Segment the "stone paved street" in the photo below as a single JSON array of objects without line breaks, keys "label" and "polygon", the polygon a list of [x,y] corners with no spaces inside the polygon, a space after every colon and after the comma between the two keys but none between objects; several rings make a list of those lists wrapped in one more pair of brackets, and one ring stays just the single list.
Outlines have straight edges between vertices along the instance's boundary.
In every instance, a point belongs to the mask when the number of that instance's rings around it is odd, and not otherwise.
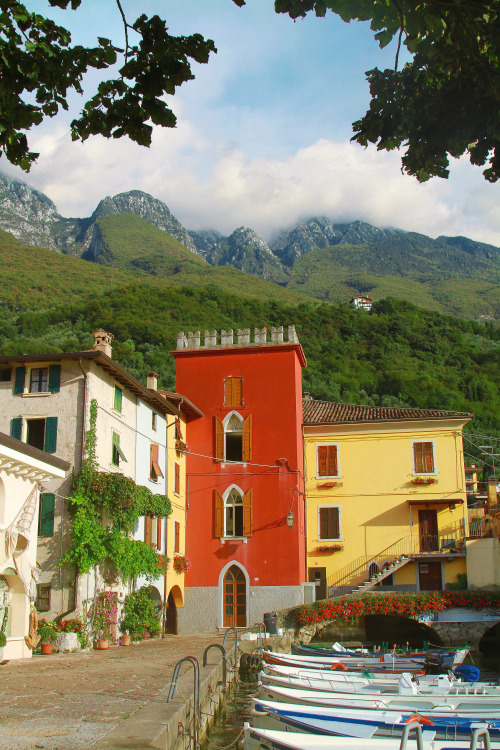
[{"label": "stone paved street", "polygon": [[[0,666],[0,750],[75,750],[92,747],[122,721],[133,721],[134,714],[149,702],[154,701],[159,691],[169,685],[175,665],[180,659],[188,655],[196,657],[201,664],[205,648],[212,643],[222,643],[222,636],[214,635],[195,636],[168,636],[164,639],[149,640],[130,647],[113,647],[107,651],[47,656],[36,655],[30,660],[11,661]],[[179,691],[187,698],[193,694],[193,673],[191,669],[179,682]]]}]

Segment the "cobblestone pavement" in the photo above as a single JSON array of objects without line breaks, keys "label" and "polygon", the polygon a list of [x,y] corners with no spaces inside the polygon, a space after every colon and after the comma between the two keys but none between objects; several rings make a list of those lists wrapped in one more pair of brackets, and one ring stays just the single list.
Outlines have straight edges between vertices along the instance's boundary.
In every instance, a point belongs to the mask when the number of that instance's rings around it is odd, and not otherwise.
[{"label": "cobblestone pavement", "polygon": [[[34,655],[32,659],[10,661],[0,666],[0,750],[78,750],[91,747],[124,720],[128,719],[140,708],[153,699],[159,691],[170,684],[175,664],[185,656],[195,656],[201,663],[205,648],[212,643],[222,643],[222,636],[208,634],[197,636],[168,636],[128,647],[113,647],[108,650],[46,656]],[[184,696],[191,696],[193,691],[193,670],[179,680],[179,689]]]}]

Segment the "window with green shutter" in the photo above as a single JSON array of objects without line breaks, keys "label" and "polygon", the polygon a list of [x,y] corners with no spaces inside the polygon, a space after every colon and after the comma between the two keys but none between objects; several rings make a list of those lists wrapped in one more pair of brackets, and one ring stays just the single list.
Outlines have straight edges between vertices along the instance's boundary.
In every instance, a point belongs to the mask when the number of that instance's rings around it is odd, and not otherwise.
[{"label": "window with green shutter", "polygon": [[120,446],[120,436],[117,432],[112,432],[112,465],[119,467],[121,461],[128,462]]},{"label": "window with green shutter", "polygon": [[21,417],[11,419],[11,437],[16,439],[21,440],[22,434],[22,423],[23,421]]},{"label": "window with green shutter", "polygon": [[43,493],[40,497],[39,527],[38,536],[49,537],[54,535],[55,496],[53,493]]},{"label": "window with green shutter", "polygon": [[45,452],[52,453],[56,453],[57,441],[57,429],[58,417],[47,417],[45,421],[45,437],[44,448]]},{"label": "window with green shutter", "polygon": [[114,410],[120,413],[122,412],[122,390],[119,386],[115,385],[114,396]]},{"label": "window with green shutter", "polygon": [[27,369],[23,366],[19,367],[16,367],[15,373],[14,394],[20,394],[24,393],[26,370]]},{"label": "window with green shutter", "polygon": [[60,390],[61,364],[52,364],[49,368],[48,391],[53,393],[61,391]]}]

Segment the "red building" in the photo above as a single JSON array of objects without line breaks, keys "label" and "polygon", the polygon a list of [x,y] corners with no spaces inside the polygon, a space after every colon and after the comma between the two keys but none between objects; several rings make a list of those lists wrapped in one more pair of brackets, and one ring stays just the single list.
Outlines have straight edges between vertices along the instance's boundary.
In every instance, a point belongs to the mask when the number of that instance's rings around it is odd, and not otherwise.
[{"label": "red building", "polygon": [[283,341],[283,328],[272,329],[271,342],[267,341],[266,329],[256,330],[253,343],[248,329],[239,332],[235,343],[232,331],[222,333],[218,343],[216,332],[205,332],[204,344],[200,343],[200,333],[178,336],[176,352],[176,392],[184,395],[203,412],[203,416],[188,422],[187,429],[186,553],[193,564],[185,579],[185,606],[179,613],[179,632],[187,633],[227,626],[243,627],[263,621],[264,613],[303,602],[306,577],[302,422],[302,370],[307,363],[293,327],[289,326],[287,342]]}]

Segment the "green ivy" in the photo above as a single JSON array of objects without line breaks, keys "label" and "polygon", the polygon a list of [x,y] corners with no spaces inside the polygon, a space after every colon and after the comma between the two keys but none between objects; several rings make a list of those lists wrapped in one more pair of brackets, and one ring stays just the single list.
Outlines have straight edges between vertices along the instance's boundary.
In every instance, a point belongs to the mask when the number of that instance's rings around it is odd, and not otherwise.
[{"label": "green ivy", "polygon": [[166,517],[171,514],[171,503],[167,496],[155,495],[148,488],[138,485],[131,479],[120,474],[97,471],[96,443],[97,401],[93,399],[90,405],[89,429],[86,434],[84,445],[85,459],[80,470],[73,480],[71,500],[74,514],[71,536],[71,545],[60,562],[74,564],[80,573],[87,573],[97,565],[110,576],[118,574],[124,578],[144,576],[149,580],[155,580],[168,567],[168,558],[159,554],[146,543],[129,537],[140,516],[148,515]]}]

